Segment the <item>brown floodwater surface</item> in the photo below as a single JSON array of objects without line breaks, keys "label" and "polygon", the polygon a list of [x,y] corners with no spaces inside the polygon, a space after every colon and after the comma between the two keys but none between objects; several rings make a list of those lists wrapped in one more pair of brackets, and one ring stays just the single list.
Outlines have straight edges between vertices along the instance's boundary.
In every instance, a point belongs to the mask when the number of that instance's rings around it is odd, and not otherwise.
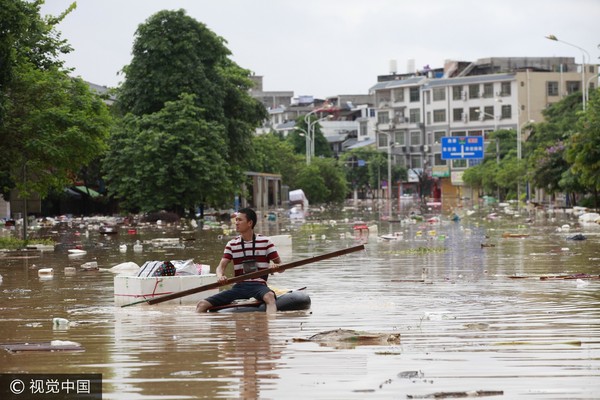
[{"label": "brown floodwater surface", "polygon": [[[600,279],[539,279],[543,276],[561,276],[569,274],[600,274],[600,229],[577,230],[588,238],[583,241],[566,240],[569,234],[555,232],[558,223],[523,227],[518,231],[530,235],[522,238],[502,238],[504,232],[517,232],[516,224],[466,222],[433,224],[379,223],[379,234],[402,232],[401,240],[382,241],[372,231],[364,251],[288,270],[270,277],[271,286],[282,289],[308,288],[312,301],[311,310],[279,313],[273,317],[262,313],[225,313],[197,315],[193,305],[140,305],[122,308],[113,306],[113,265],[129,261],[190,259],[211,265],[214,272],[226,241],[217,230],[180,231],[168,227],[140,229],[130,236],[124,228],[115,235],[103,235],[78,228],[49,229],[48,234],[60,243],[53,252],[10,252],[0,255],[0,343],[66,341],[81,343],[84,352],[36,352],[10,353],[0,349],[0,373],[102,373],[104,400],[169,399],[398,399],[454,392],[504,392],[500,399],[600,399]],[[280,249],[284,263],[353,246],[359,243],[351,224],[340,221],[310,226],[271,226],[264,220],[258,230],[268,234],[291,233],[294,245]],[[337,345],[293,341],[338,328],[401,334],[401,345],[345,344]],[[149,239],[181,237],[179,244],[163,247],[150,245]],[[44,280],[37,275],[40,268],[54,268],[54,277]],[[67,250],[80,245],[87,253],[78,257],[69,256]],[[96,260],[101,270],[84,271],[81,264]],[[69,319],[68,326],[53,326],[55,317]],[[145,246],[141,252],[131,250],[137,239]],[[76,274],[65,273],[65,267],[76,267]]]}]

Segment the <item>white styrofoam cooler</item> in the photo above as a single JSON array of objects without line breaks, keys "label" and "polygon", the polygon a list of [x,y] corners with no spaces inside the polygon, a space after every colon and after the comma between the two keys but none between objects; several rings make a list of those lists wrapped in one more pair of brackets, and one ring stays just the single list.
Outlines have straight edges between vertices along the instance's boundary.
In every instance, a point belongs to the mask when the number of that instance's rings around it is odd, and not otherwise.
[{"label": "white styrofoam cooler", "polygon": [[[114,279],[114,297],[115,305],[123,305],[146,299],[146,300],[165,295],[206,285],[217,281],[216,274],[205,274],[201,275],[185,275],[150,277],[140,277],[124,275],[117,275]],[[195,304],[199,301],[218,292],[218,289],[212,289],[190,295],[167,301],[159,304]]]}]

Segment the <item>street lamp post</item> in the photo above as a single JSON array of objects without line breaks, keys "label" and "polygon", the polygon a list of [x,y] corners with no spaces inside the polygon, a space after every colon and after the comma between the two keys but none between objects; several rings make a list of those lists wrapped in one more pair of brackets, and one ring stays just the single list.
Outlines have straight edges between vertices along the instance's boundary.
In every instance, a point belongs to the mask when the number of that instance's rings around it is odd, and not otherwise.
[{"label": "street lamp post", "polygon": [[[498,131],[499,120],[500,116],[493,115],[485,112],[481,109],[476,109],[478,110],[474,110],[481,116],[487,116],[494,119],[494,132]],[[499,151],[499,139],[497,135],[495,140],[496,144],[496,164],[499,165],[499,158],[500,160]],[[500,199],[499,186],[497,186],[497,200],[499,201]],[[485,133],[483,136],[485,142]]]},{"label": "street lamp post", "polygon": [[311,121],[311,115],[324,110],[320,108],[321,109],[316,109],[304,115],[304,120],[307,127],[307,132],[305,131],[306,136],[307,134],[307,164],[310,164],[311,158],[315,156],[315,138],[314,125],[324,120],[331,118],[331,115],[315,120],[317,121]]},{"label": "street lamp post", "polygon": [[309,165],[310,163],[310,144],[311,140],[310,136],[307,131],[301,128],[297,127],[295,127],[295,129],[301,132],[300,135],[305,137],[306,145],[306,164]]},{"label": "street lamp post", "polygon": [[309,131],[311,134],[310,143],[311,141],[311,158],[315,157],[315,141],[316,143],[315,136],[315,125],[325,120],[327,120],[331,118],[331,116],[327,116],[311,122],[309,122]]},{"label": "street lamp post", "polygon": [[387,173],[388,177],[386,197],[387,199],[387,204],[388,218],[391,219],[392,210],[391,209],[391,195],[392,187],[391,183],[392,179],[391,166],[391,155],[393,143],[392,142],[392,137],[391,133],[383,132],[377,132],[387,136]]},{"label": "street lamp post", "polygon": [[311,155],[313,154],[312,148],[313,146],[312,142],[311,129],[312,120],[311,122],[311,115],[316,113],[321,110],[319,109],[315,109],[308,113],[304,116],[304,120],[307,127],[307,132],[305,132],[306,136],[306,142],[307,146],[306,151],[306,155],[307,165],[310,164],[311,159]]},{"label": "street lamp post", "polygon": [[582,95],[583,111],[587,110],[586,109],[586,105],[588,98],[588,89],[586,83],[585,74],[586,62],[585,55],[587,54],[589,60],[591,60],[590,54],[584,49],[576,45],[560,40],[554,35],[549,35],[545,37],[550,40],[560,42],[570,46],[576,48],[582,52],[582,66],[581,70],[582,80]]}]

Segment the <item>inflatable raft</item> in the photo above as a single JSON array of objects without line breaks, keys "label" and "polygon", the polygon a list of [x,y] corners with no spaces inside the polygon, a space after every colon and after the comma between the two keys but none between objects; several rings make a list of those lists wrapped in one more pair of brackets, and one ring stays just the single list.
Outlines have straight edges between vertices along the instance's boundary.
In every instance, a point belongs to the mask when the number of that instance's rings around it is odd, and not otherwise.
[{"label": "inflatable raft", "polygon": [[[309,309],[311,304],[311,300],[307,291],[303,288],[285,293],[277,297],[276,303],[278,311],[296,311]],[[258,311],[263,312],[267,309],[265,303],[261,301],[243,301],[221,306],[213,307],[208,310],[210,312],[253,312]]]}]

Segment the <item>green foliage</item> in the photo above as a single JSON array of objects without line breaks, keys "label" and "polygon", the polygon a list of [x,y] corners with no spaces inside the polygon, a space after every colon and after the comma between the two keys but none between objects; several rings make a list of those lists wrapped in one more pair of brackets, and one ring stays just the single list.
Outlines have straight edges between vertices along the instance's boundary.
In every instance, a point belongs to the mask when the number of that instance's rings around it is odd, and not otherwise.
[{"label": "green foliage", "polygon": [[[544,111],[546,121],[535,125],[532,133],[526,144],[528,175],[535,187],[543,188],[549,193],[554,193],[567,189],[561,185],[561,181],[571,166],[565,159],[565,152],[569,138],[573,135],[575,124],[578,118],[578,113],[581,108],[580,99],[581,95],[576,93],[569,96],[559,102],[554,104]],[[574,183],[570,178],[562,182],[570,181],[569,186],[573,187]]]},{"label": "green foliage", "polygon": [[[31,3],[13,2],[0,10],[3,14],[8,10],[15,13],[4,19],[2,29],[7,35],[0,40],[3,54],[0,58],[6,62],[9,70],[3,74],[1,83],[2,95],[2,119],[0,123],[0,138],[3,145],[0,150],[0,176],[3,193],[17,187],[25,196],[35,190],[43,197],[53,189],[61,189],[71,181],[76,172],[105,150],[104,143],[111,121],[106,105],[96,96],[82,80],[69,77],[58,57],[71,49],[54,29],[54,25],[72,10],[73,6],[60,16],[43,19],[38,16],[41,1]],[[12,45],[11,51],[5,52],[7,43]]]},{"label": "green foliage", "polygon": [[180,100],[166,103],[164,108],[157,112],[139,117],[129,113],[115,129],[110,139],[111,152],[107,154],[104,165],[107,181],[114,196],[120,200],[123,207],[128,210],[149,212],[163,209],[180,213],[204,202],[215,205],[222,205],[233,197],[235,187],[230,177],[232,173],[226,159],[227,145],[224,136],[224,127],[215,122],[208,122],[203,119],[203,110],[197,106],[193,95],[182,95]]},{"label": "green foliage", "polygon": [[[238,66],[228,58],[230,52],[225,45],[225,41],[201,23],[186,15],[185,10],[171,11],[164,10],[153,15],[137,29],[131,63],[123,68],[126,79],[118,90],[117,108],[126,119],[111,141],[111,153],[105,169],[110,180],[110,188],[128,209],[138,208],[148,211],[163,208],[179,210],[191,207],[202,201],[217,207],[232,200],[234,191],[244,180],[243,171],[257,159],[252,143],[254,130],[266,117],[266,109],[248,94],[252,84],[249,71]],[[162,179],[158,180],[143,171],[151,171]],[[141,192],[133,190],[137,184],[144,185]],[[130,176],[118,177],[117,170]],[[167,136],[169,142],[158,145]],[[167,163],[160,153],[169,156]],[[146,200],[150,195],[155,201]],[[140,139],[144,146],[137,144]],[[177,144],[177,149],[170,144]]]},{"label": "green foliage", "polygon": [[[39,13],[43,1],[0,0],[0,143],[0,191],[5,194],[18,185],[24,194],[36,189],[42,196],[54,187],[59,187],[65,183],[69,175],[92,156],[101,151],[101,138],[108,122],[107,113],[79,80],[70,80],[59,56],[71,51],[71,47],[54,28],[74,8],[74,4],[58,17],[40,18]],[[92,144],[89,150],[75,147]]]},{"label": "green foliage", "polygon": [[302,188],[311,203],[339,203],[344,201],[349,191],[348,190],[343,168],[338,164],[336,160],[329,158],[317,158],[311,162],[311,164],[303,167],[298,174],[295,188]]},{"label": "green foliage", "polygon": [[[322,133],[320,124],[316,122],[318,118],[312,114],[309,118],[312,124],[312,128],[315,142],[314,146],[315,156],[314,158],[319,157],[331,157],[334,156],[327,140]],[[306,136],[301,136],[300,133],[304,134],[309,131],[304,116],[301,116],[296,119],[296,126],[299,128],[289,134],[287,139],[292,145],[296,153],[306,155],[306,146],[310,141],[307,144]]]},{"label": "green foliage", "polygon": [[129,112],[139,116],[156,112],[164,107],[165,102],[178,99],[181,93],[196,93],[197,106],[206,110],[208,120],[224,120],[223,103],[224,97],[223,80],[216,67],[223,63],[231,53],[224,45],[225,41],[210,30],[203,24],[186,15],[185,10],[171,11],[163,10],[149,17],[145,23],[139,25],[133,46],[131,63],[122,69],[126,78],[119,90],[118,106],[124,114]]},{"label": "green foliage", "polygon": [[[343,153],[340,158],[345,167],[347,180],[350,185],[360,191],[366,191],[378,188],[382,180],[388,180],[388,161],[386,153],[374,150],[372,147],[365,147],[356,149]],[[391,172],[393,182],[405,181],[407,178],[407,169],[398,165],[393,165]],[[364,161],[364,166],[358,166],[359,160]]]},{"label": "green foliage", "polygon": [[570,139],[568,148],[565,157],[567,161],[571,164],[571,170],[573,175],[577,176],[579,182],[591,192],[597,194],[600,189],[600,93],[597,89],[590,92],[590,100],[587,104],[587,110],[578,121],[576,126],[577,132]]},{"label": "green foliage", "polygon": [[258,135],[253,138],[252,146],[254,150],[254,157],[249,161],[247,169],[253,171],[258,171],[268,173],[281,174],[282,178],[282,182],[290,187],[295,187],[296,181],[297,171],[305,166],[305,157],[295,154],[291,145],[288,140],[284,140],[276,133],[272,132],[268,134]]},{"label": "green foliage", "polygon": [[413,248],[391,252],[392,254],[401,255],[399,254],[421,255],[425,255],[435,253],[442,253],[447,251],[447,249],[443,247],[416,247],[418,248]]},{"label": "green foliage", "polygon": [[30,243],[49,245],[55,245],[56,243],[49,239],[44,239],[24,240],[16,238],[12,236],[8,236],[6,237],[0,237],[0,249],[13,250],[23,249],[27,247]]},{"label": "green foliage", "polygon": [[[123,68],[126,78],[118,92],[118,108],[124,114],[130,112],[139,116],[159,111],[167,101],[176,101],[182,93],[194,94],[196,105],[205,111],[204,120],[217,122],[226,128],[225,137],[228,143],[228,158],[233,165],[240,165],[252,157],[251,142],[253,130],[267,117],[265,108],[248,94],[252,84],[249,71],[240,67],[228,58],[230,52],[225,45],[225,40],[214,33],[203,24],[186,15],[185,10],[171,11],[164,10],[153,15],[143,24],[138,27],[132,52],[133,56],[131,63]],[[239,151],[240,147],[247,151]]]}]

